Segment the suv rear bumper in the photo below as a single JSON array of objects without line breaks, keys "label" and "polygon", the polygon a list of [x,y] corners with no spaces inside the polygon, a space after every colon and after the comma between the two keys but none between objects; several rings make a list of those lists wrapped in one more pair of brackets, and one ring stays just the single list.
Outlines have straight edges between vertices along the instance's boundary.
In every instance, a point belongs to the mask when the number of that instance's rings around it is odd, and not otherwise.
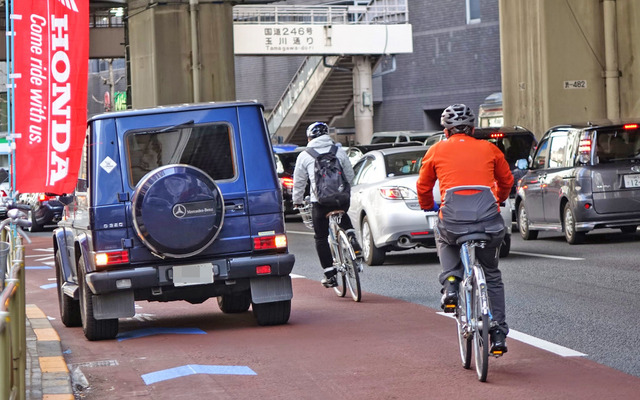
[{"label": "suv rear bumper", "polygon": [[[118,270],[95,272],[87,274],[87,283],[94,294],[105,294],[122,290],[116,286],[117,281],[130,280],[130,286],[122,288],[128,290],[150,289],[165,286],[173,286],[172,276],[171,272],[173,265],[162,265],[143,266]],[[214,267],[214,282],[247,279],[265,276],[288,276],[291,272],[296,258],[292,253],[238,258],[210,260]],[[257,275],[256,266],[270,265],[271,273],[267,275]]]}]

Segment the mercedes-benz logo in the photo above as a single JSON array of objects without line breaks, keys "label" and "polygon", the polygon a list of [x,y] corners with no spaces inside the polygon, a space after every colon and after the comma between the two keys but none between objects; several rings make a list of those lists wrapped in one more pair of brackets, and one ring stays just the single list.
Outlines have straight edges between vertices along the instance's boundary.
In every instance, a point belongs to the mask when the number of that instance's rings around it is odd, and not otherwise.
[{"label": "mercedes-benz logo", "polygon": [[172,211],[174,216],[177,218],[183,218],[186,214],[187,213],[186,208],[183,204],[175,204]]}]

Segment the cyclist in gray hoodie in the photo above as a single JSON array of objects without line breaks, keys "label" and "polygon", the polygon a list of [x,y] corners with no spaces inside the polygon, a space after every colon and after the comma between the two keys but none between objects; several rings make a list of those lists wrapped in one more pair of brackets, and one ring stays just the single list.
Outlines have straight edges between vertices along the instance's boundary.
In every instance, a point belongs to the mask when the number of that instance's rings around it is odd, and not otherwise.
[{"label": "cyclist in gray hoodie", "polygon": [[[318,203],[316,195],[315,168],[315,158],[305,150],[297,157],[294,173],[294,179],[292,200],[295,207],[302,207],[305,190],[308,180],[310,184],[310,199],[312,206],[312,217],[316,250],[325,276],[321,281],[324,286],[329,288],[337,286],[336,269],[333,265],[333,261],[328,241],[328,233],[329,221],[327,217],[327,213],[337,208],[325,206]],[[338,146],[336,154],[348,183],[354,179],[354,172],[348,156],[339,143],[335,143],[329,135],[329,128],[324,122],[316,122],[308,126],[306,133],[308,141],[307,148],[311,148],[321,154],[329,152],[333,144]],[[352,223],[346,212],[350,208],[348,203],[345,207],[338,208],[345,211],[340,224],[348,235],[357,257],[361,260],[362,249],[356,239]]]}]

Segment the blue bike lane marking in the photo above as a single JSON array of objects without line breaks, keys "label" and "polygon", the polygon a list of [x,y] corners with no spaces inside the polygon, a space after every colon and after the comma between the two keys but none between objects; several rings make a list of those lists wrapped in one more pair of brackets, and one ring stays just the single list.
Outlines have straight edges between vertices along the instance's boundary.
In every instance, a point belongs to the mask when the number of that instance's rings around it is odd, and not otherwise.
[{"label": "blue bike lane marking", "polygon": [[227,375],[258,375],[253,370],[246,366],[234,366],[212,365],[197,365],[191,364],[168,369],[167,369],[145,374],[141,376],[147,386],[158,382],[196,374]]}]

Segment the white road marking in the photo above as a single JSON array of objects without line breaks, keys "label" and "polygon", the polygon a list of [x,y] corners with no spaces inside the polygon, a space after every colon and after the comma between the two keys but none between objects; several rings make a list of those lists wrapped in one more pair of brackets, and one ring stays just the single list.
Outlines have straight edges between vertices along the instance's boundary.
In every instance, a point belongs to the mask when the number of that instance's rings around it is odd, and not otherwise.
[{"label": "white road marking", "polygon": [[291,273],[290,276],[292,279],[301,278],[307,278],[304,276],[300,275]]},{"label": "white road marking", "polygon": [[534,253],[524,252],[514,251],[510,251],[510,254],[513,254],[522,255],[535,257],[548,258],[565,260],[574,261],[581,261],[586,259],[584,258],[575,257],[561,256],[544,254]]},{"label": "white road marking", "polygon": [[[514,339],[524,343],[558,355],[564,357],[584,357],[588,355],[566,347],[541,339],[535,337],[512,329],[509,330],[508,338]],[[441,312],[437,312],[437,314],[450,318],[455,319],[453,314]]]}]

